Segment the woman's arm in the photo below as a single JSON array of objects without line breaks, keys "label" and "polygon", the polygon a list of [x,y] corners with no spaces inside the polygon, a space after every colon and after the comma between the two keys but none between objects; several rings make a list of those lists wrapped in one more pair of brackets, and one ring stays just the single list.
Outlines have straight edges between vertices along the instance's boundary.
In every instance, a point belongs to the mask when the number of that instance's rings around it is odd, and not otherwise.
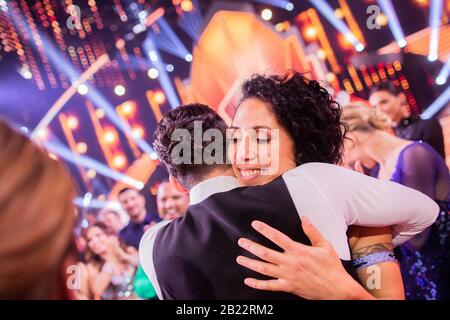
[{"label": "woman's arm", "polygon": [[[390,227],[380,228],[372,228],[355,226],[351,226],[348,232],[349,244],[352,254],[352,260],[366,263],[356,270],[360,282],[367,291],[375,297],[379,299],[388,299],[403,300],[405,299],[402,279],[398,262],[393,258],[392,231]],[[371,259],[375,259],[371,265]],[[385,257],[380,259],[380,256]]]},{"label": "woman's arm", "polygon": [[262,246],[250,240],[242,238],[238,242],[240,246],[265,261],[252,259],[242,256],[237,257],[237,263],[245,267],[262,274],[274,278],[273,280],[260,280],[248,277],[244,281],[246,285],[259,290],[280,291],[292,293],[307,299],[373,300],[378,298],[368,292],[347,273],[332,246],[305,217],[302,221],[302,226],[305,233],[311,241],[312,246],[307,246],[292,240],[287,236],[275,229],[262,222],[256,221],[251,224],[258,232],[282,248],[285,252],[279,252]]},{"label": "woman's arm", "polygon": [[93,294],[94,300],[100,300],[104,291],[105,291],[111,282],[112,276],[115,270],[115,265],[109,262],[105,262],[105,263],[102,268],[98,273],[94,275],[91,282],[91,286]]},{"label": "woman's arm", "polygon": [[134,265],[132,266],[137,267],[139,263],[139,256],[138,252],[135,248],[131,247],[127,247],[124,251],[121,247],[119,247],[117,253],[119,257],[120,260],[127,264]]}]

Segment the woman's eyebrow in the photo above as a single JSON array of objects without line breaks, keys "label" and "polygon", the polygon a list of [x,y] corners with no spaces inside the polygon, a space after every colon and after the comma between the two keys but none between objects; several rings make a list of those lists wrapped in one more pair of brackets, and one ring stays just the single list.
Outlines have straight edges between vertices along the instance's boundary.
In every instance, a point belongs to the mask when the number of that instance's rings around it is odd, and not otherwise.
[{"label": "woman's eyebrow", "polygon": [[[271,127],[260,125],[262,126],[255,126],[247,128],[245,129],[253,129],[258,130],[262,129],[267,130],[272,130],[272,128]],[[241,129],[240,127],[232,126],[231,125],[228,129],[232,130],[236,130]]]}]

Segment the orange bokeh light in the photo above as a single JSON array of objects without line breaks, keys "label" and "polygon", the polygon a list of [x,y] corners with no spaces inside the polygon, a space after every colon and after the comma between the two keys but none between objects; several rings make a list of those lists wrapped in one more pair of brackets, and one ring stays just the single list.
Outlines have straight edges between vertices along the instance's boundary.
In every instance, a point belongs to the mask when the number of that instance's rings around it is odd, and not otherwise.
[{"label": "orange bokeh light", "polygon": [[166,97],[164,93],[161,91],[157,91],[156,93],[155,91],[154,98],[156,103],[160,105],[164,103],[166,101]]}]

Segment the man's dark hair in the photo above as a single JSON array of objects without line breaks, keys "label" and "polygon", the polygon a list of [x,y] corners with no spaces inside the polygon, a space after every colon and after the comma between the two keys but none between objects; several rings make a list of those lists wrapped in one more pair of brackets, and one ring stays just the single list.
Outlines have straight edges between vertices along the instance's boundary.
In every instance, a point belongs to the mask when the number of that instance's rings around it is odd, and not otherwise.
[{"label": "man's dark hair", "polygon": [[[184,186],[189,189],[194,185],[202,181],[209,174],[215,170],[221,168],[225,170],[229,168],[228,162],[226,158],[226,132],[227,126],[225,122],[214,110],[207,106],[202,104],[188,104],[177,108],[167,112],[159,123],[153,135],[153,148],[157,152],[159,159],[169,173],[174,177]],[[198,121],[202,123],[202,132],[211,129],[217,129],[221,131],[223,142],[223,157],[221,163],[207,164],[203,162],[199,164],[195,163],[194,158],[195,154],[203,154],[204,149],[214,141],[202,141],[201,145],[194,141],[194,123]],[[171,138],[176,129],[185,129],[190,135],[191,149],[190,162],[180,164],[172,158],[172,151],[181,141]],[[183,157],[183,153],[177,156]]]},{"label": "man's dark hair", "polygon": [[244,83],[242,87],[243,96],[240,103],[251,98],[256,98],[271,105],[271,109],[279,123],[289,133],[295,144],[296,165],[311,162],[321,162],[335,164],[342,162],[343,143],[347,127],[340,119],[342,109],[329,92],[315,80],[310,80],[300,73],[295,71],[289,71],[282,75],[255,75]]},{"label": "man's dark hair", "polygon": [[394,85],[392,81],[385,81],[387,82],[383,82],[372,88],[369,92],[369,96],[370,96],[375,93],[380,91],[384,91],[389,93],[395,96],[397,96],[404,91]]}]

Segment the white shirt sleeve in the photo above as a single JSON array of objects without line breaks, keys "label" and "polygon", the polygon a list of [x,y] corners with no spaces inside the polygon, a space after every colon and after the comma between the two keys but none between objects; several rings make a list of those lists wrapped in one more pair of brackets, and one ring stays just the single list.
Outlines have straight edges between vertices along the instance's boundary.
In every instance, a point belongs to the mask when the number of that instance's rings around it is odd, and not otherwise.
[{"label": "white shirt sleeve", "polygon": [[394,182],[379,180],[336,165],[321,163],[308,163],[290,171],[290,175],[302,176],[312,181],[316,188],[315,192],[320,192],[334,209],[336,214],[344,214],[346,226],[357,225],[371,227],[380,227],[393,226],[393,246],[398,246],[424,230],[435,221],[439,213],[439,207],[435,202],[423,193]]},{"label": "white shirt sleeve", "polygon": [[169,220],[165,220],[151,227],[146,231],[141,239],[139,247],[139,255],[140,263],[144,271],[151,282],[160,300],[163,300],[160,287],[158,282],[154,265],[153,260],[153,250],[156,237],[159,230],[166,225],[172,221]]}]

